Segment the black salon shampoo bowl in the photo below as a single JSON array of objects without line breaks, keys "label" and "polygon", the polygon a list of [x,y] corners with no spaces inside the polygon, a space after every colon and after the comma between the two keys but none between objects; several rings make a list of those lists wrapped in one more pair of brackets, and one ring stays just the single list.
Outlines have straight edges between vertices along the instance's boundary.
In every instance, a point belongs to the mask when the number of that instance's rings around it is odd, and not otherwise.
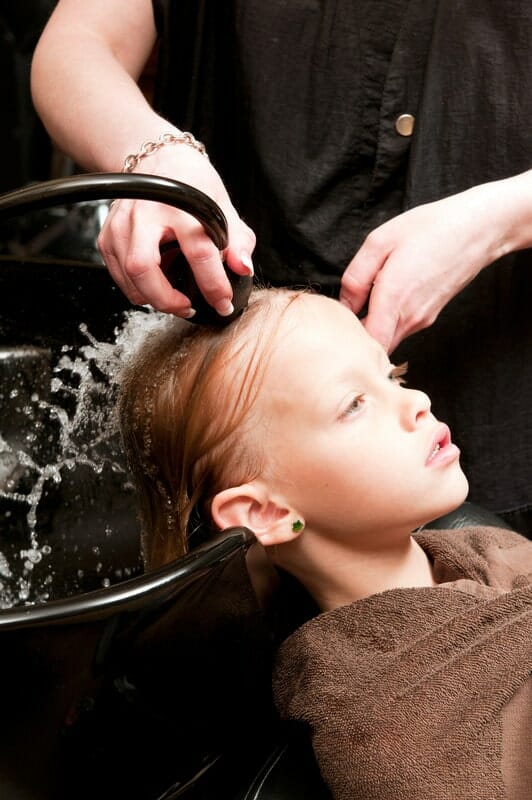
[{"label": "black salon shampoo bowl", "polygon": [[[38,508],[37,540],[49,550],[33,572],[32,587],[38,594],[0,611],[2,703],[0,745],[0,797],[9,800],[62,800],[66,798],[110,798],[235,797],[262,739],[268,736],[271,708],[269,693],[270,635],[248,584],[244,560],[251,534],[241,529],[226,532],[216,543],[150,575],[142,573],[133,493],[123,473],[105,470],[99,475],[80,465],[51,485]],[[23,413],[24,403],[35,393],[46,398],[52,369],[64,346],[76,348],[87,343],[79,327],[84,322],[95,340],[111,342],[129,304],[113,283],[104,267],[72,260],[54,261],[44,257],[19,259],[9,255],[0,257],[0,303],[1,435],[15,450],[37,431],[39,420],[31,422]],[[171,181],[143,176],[89,175],[41,184],[0,197],[0,221],[47,206],[96,198],[137,197],[162,201],[192,212],[222,250],[225,226],[214,203]],[[0,496],[1,553],[7,563],[15,563],[29,546],[24,505]],[[34,443],[34,455],[45,461],[58,433],[54,431]],[[3,459],[5,490],[12,488],[17,465]],[[236,772],[232,760],[237,751],[239,766]]]}]

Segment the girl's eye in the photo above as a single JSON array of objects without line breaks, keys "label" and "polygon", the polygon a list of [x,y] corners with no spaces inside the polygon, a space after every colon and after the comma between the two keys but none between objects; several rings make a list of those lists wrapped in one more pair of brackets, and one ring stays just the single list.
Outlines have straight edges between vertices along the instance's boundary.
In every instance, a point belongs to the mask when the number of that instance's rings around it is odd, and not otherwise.
[{"label": "girl's eye", "polygon": [[346,415],[351,415],[360,412],[363,406],[364,398],[363,394],[358,396],[354,397],[347,408],[345,412]]},{"label": "girl's eye", "polygon": [[393,381],[401,385],[406,384],[405,376],[407,375],[408,369],[408,362],[405,362],[397,366],[394,366],[389,374],[389,380]]}]

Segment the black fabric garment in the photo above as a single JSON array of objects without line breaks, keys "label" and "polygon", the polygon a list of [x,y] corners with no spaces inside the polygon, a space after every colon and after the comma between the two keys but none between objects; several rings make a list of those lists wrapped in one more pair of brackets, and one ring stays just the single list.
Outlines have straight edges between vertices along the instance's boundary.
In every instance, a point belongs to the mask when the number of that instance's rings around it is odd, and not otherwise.
[{"label": "black fabric garment", "polygon": [[[259,278],[273,284],[312,285],[335,296],[344,269],[370,230],[401,211],[487,181],[509,176],[530,168],[532,148],[532,8],[526,0],[272,0],[153,0],[162,42],[155,104],[160,113],[204,141],[240,213],[259,237],[254,259]],[[522,251],[486,269],[447,306],[431,329],[408,338],[393,357],[410,361],[410,382],[432,395],[434,412],[450,424],[471,484],[470,499],[504,515],[532,535],[532,473],[532,336],[530,251]],[[413,137],[397,134],[394,122],[402,112],[416,116]]]}]

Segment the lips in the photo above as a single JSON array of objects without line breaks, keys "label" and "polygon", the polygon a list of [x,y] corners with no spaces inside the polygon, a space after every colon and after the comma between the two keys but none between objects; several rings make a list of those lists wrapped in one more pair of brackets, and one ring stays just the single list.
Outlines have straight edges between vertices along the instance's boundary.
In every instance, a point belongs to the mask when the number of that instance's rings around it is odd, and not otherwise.
[{"label": "lips", "polygon": [[429,464],[435,460],[446,449],[451,447],[455,450],[455,445],[452,445],[450,432],[449,428],[445,424],[441,424],[438,429],[432,441],[426,464]]}]

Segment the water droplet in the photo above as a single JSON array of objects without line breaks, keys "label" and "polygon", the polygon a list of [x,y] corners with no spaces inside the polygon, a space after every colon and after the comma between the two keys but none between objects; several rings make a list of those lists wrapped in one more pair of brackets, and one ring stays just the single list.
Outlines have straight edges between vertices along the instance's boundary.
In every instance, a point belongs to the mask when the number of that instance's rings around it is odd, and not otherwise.
[{"label": "water droplet", "polygon": [[[116,445],[109,447],[117,433],[116,384],[124,365],[146,336],[168,322],[167,315],[143,311],[129,311],[124,317],[124,324],[116,330],[114,342],[99,342],[82,322],[79,328],[88,343],[78,348],[66,344],[62,346],[58,362],[51,367],[50,394],[35,390],[25,394],[17,387],[10,391],[10,399],[20,398],[20,408],[31,422],[23,434],[15,452],[0,436],[0,452],[16,456],[17,475],[9,476],[3,485],[3,496],[11,503],[23,503],[28,535],[27,550],[11,565],[0,557],[0,607],[10,607],[20,602],[43,602],[49,595],[42,592],[43,584],[51,585],[50,560],[43,558],[53,551],[49,545],[39,547],[41,500],[52,494],[68,473],[81,466],[99,475],[104,474],[104,469],[128,476],[120,457],[116,457]],[[63,500],[63,509],[71,505],[81,515],[94,507],[99,510],[100,498],[84,492],[82,498],[69,496]],[[86,541],[78,543],[58,530],[57,539],[74,554],[86,554]],[[40,463],[34,451],[52,453],[45,465]],[[110,537],[113,532],[112,527],[104,522],[100,528],[101,534]],[[132,482],[125,477],[123,484],[124,491],[133,492]],[[100,547],[92,550],[96,558],[101,558]],[[9,509],[3,512],[7,521],[13,512]],[[79,569],[78,580],[84,577],[84,569]],[[95,569],[102,572],[103,566],[100,561]],[[148,449],[152,444],[148,435],[146,442]],[[24,471],[22,484],[19,475],[19,471]],[[131,570],[124,569],[124,575],[131,575]],[[44,563],[47,571],[43,577]],[[53,531],[47,531],[48,538]]]}]

